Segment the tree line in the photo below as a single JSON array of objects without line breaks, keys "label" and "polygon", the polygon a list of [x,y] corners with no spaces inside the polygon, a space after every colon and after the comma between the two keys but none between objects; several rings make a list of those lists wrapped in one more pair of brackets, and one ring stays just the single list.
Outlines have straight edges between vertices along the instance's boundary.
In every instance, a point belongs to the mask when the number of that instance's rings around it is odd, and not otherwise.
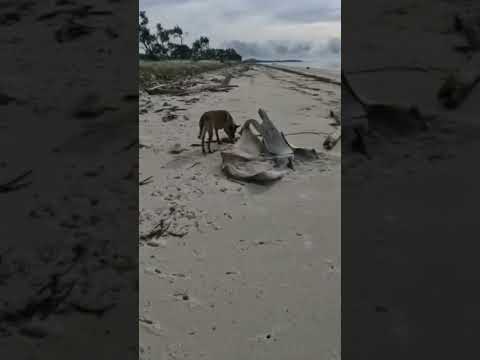
[{"label": "tree line", "polygon": [[[241,61],[242,57],[233,48],[225,49],[220,49],[210,48],[208,37],[202,36],[198,39],[194,41],[190,47],[184,43],[185,32],[178,25],[171,29],[164,29],[161,24],[156,24],[156,32],[153,34],[148,26],[149,20],[145,11],[140,11],[139,18],[139,42],[145,53],[141,56],[148,59],[186,59],[199,60],[206,59],[223,61]],[[178,42],[171,41],[175,40]]]}]

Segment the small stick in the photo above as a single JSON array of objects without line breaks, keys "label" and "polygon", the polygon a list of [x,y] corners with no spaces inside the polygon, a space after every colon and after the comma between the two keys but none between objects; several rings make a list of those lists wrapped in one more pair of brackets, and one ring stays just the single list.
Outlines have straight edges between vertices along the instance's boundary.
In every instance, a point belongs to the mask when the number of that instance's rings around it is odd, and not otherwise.
[{"label": "small stick", "polygon": [[329,150],[333,149],[341,137],[341,127],[340,129],[328,135],[323,144],[324,148],[327,150]]},{"label": "small stick", "polygon": [[178,233],[170,231],[168,231],[168,234],[174,237],[177,237],[182,238],[188,234],[188,232]]},{"label": "small stick", "polygon": [[153,238],[157,238],[163,236],[168,230],[170,226],[170,224],[165,225],[165,223],[163,219],[162,219],[159,224],[158,224],[154,227],[150,233],[140,236],[141,240],[149,240]]},{"label": "small stick", "polygon": [[200,162],[196,162],[187,169],[190,169],[200,164]]},{"label": "small stick", "polygon": [[152,180],[153,176],[151,176],[143,180],[139,183],[139,186],[145,185],[150,183],[154,180]]},{"label": "small stick", "polygon": [[235,179],[233,178],[226,178],[230,181],[241,185],[244,186],[246,185],[246,183]]},{"label": "small stick", "polygon": [[303,132],[285,133],[284,135],[288,136],[289,135],[294,135],[307,134],[324,135],[329,135],[330,133],[323,132],[309,131],[303,131]]}]

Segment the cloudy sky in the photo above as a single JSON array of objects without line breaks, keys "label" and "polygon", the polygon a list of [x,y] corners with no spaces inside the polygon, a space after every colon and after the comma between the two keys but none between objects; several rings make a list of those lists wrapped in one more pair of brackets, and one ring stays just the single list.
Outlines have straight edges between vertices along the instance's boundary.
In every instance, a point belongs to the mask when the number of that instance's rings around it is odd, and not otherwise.
[{"label": "cloudy sky", "polygon": [[189,44],[201,35],[208,36],[212,47],[233,47],[245,58],[253,57],[260,58],[273,58],[316,59],[326,57],[340,59],[341,14],[340,7],[340,0],[177,0],[140,0],[140,10],[146,11],[152,25],[160,23],[165,27],[172,27],[177,24],[188,34],[185,38],[185,42]]}]

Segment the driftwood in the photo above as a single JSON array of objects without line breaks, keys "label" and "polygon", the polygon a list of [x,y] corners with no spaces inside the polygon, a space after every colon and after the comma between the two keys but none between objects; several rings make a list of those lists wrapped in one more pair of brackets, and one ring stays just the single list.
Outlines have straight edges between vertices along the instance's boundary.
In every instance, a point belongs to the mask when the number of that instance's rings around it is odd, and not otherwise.
[{"label": "driftwood", "polygon": [[145,179],[139,182],[139,186],[150,184],[152,181],[153,183],[153,176],[149,176],[151,177],[148,177]]},{"label": "driftwood", "polygon": [[228,86],[220,85],[214,86],[208,85],[210,86],[205,86],[189,90],[181,89],[170,88],[166,88],[160,85],[145,90],[150,95],[162,95],[181,96],[185,96],[207,91],[210,92],[227,92],[236,87],[239,87],[236,85],[226,85]]},{"label": "driftwood", "polygon": [[[195,162],[195,163],[191,165],[188,169],[190,169],[200,164],[200,162]],[[194,144],[200,146],[202,145],[199,144]]]},{"label": "driftwood", "polygon": [[181,96],[185,96],[194,94],[206,91],[213,92],[227,92],[234,88],[239,86],[237,85],[231,85],[229,84],[234,75],[228,73],[219,85],[207,85],[189,89],[183,88],[169,88],[164,85],[160,85],[154,86],[144,90],[150,95],[164,95]]},{"label": "driftwood", "polygon": [[189,92],[184,90],[185,89],[166,88],[162,85],[158,85],[148,89],[145,89],[148,94],[151,95],[167,95],[180,96],[184,96],[189,94]]},{"label": "driftwood", "polygon": [[341,118],[339,113],[335,112],[332,110],[331,110],[329,115],[334,119],[334,122],[335,126],[339,126],[341,123]]},{"label": "driftwood", "polygon": [[238,87],[238,85],[229,85],[227,86],[210,86],[202,88],[195,92],[209,91],[210,92],[227,92],[234,88]]},{"label": "driftwood", "polygon": [[332,133],[328,135],[323,144],[323,146],[326,150],[330,150],[333,149],[340,139],[341,137],[341,127]]},{"label": "driftwood", "polygon": [[321,135],[330,135],[330,133],[323,132],[319,131],[302,131],[298,132],[284,133],[283,135],[287,136],[294,135],[308,134]]},{"label": "driftwood", "polygon": [[141,240],[149,240],[154,238],[158,238],[168,233],[170,227],[170,223],[165,223],[165,219],[162,219],[149,233],[140,237]]}]

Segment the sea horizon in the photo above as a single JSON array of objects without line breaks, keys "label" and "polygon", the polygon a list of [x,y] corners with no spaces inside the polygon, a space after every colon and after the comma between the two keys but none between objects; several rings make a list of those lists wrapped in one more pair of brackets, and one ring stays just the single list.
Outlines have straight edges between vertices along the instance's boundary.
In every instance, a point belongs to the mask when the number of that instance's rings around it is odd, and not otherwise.
[{"label": "sea horizon", "polygon": [[286,60],[285,62],[281,60],[275,60],[275,62],[265,62],[265,64],[278,65],[282,65],[291,67],[302,68],[304,69],[308,67],[313,69],[322,70],[326,70],[336,72],[340,72],[341,67],[340,63],[340,59],[338,60],[334,60],[330,58],[329,60],[321,59],[295,59],[296,61],[294,62]]}]

